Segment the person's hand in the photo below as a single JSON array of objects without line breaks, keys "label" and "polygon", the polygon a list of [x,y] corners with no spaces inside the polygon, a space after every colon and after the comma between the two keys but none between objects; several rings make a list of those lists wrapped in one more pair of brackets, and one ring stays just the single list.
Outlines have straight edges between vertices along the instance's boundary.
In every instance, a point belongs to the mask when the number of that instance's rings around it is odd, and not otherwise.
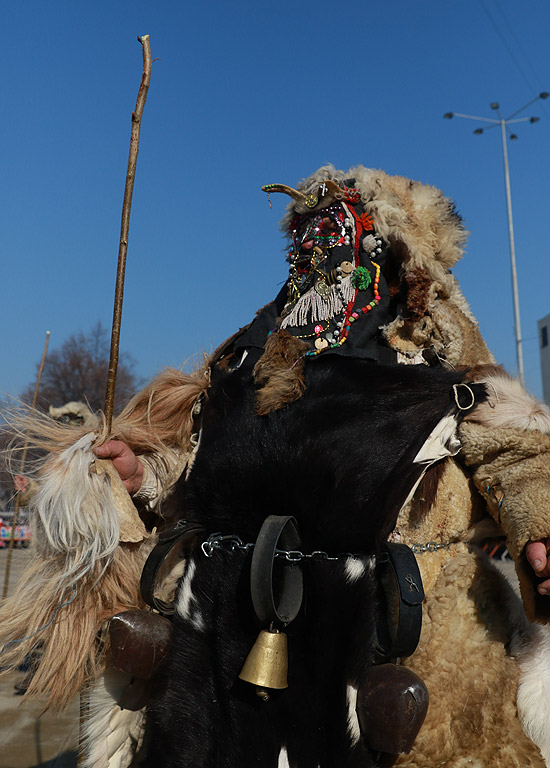
[{"label": "person's hand", "polygon": [[[550,577],[550,537],[536,541],[530,542],[525,546],[525,554],[528,561],[538,577]],[[540,594],[546,595],[550,594],[550,578],[539,583],[537,589]]]},{"label": "person's hand", "polygon": [[94,453],[100,458],[105,459],[111,459],[124,485],[130,494],[133,495],[140,489],[143,477],[143,465],[127,444],[119,440],[109,440],[103,444],[93,448]]},{"label": "person's hand", "polygon": [[24,492],[28,489],[29,485],[29,479],[22,475],[14,475],[13,480],[14,484],[14,488],[16,492]]}]

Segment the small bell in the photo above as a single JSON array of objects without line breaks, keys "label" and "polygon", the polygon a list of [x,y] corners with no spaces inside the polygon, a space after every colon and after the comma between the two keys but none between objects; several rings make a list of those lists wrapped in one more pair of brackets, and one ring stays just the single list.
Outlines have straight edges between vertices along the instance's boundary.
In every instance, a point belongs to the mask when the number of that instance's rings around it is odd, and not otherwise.
[{"label": "small bell", "polygon": [[288,687],[287,678],[288,661],[287,646],[287,638],[286,634],[277,630],[262,630],[247,657],[239,676],[240,679],[253,684],[260,688],[264,694],[261,698],[265,698],[264,688],[273,689],[283,689]]}]

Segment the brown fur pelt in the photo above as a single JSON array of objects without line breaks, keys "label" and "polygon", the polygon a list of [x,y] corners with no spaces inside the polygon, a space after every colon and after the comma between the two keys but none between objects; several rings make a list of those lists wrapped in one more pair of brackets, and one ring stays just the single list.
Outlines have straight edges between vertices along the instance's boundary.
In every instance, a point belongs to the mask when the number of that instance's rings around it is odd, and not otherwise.
[{"label": "brown fur pelt", "polygon": [[[187,449],[194,428],[193,423],[195,406],[205,396],[210,385],[210,368],[209,359],[205,357],[203,364],[190,374],[186,374],[176,369],[168,368],[161,372],[142,390],[131,399],[120,415],[114,418],[111,431],[108,433],[101,413],[93,415],[93,420],[82,426],[57,422],[42,413],[29,409],[3,413],[7,426],[7,430],[16,436],[9,449],[9,463],[15,468],[15,460],[25,445],[43,454],[57,454],[75,444],[79,439],[92,430],[97,434],[97,445],[115,436],[129,445],[135,453],[162,452],[169,446]],[[47,460],[40,460],[35,468],[31,467],[30,474],[42,472]]]},{"label": "brown fur pelt", "polygon": [[310,348],[305,342],[291,335],[288,331],[282,330],[269,336],[265,346],[265,352],[255,365],[254,372],[254,379],[258,389],[256,400],[256,413],[263,416],[273,410],[279,409],[300,398],[305,389],[304,366],[303,354]]},{"label": "brown fur pelt", "polygon": [[146,558],[154,542],[154,537],[149,537],[139,544],[120,544],[116,549],[109,567],[103,573],[99,564],[71,589],[59,590],[59,562],[36,557],[19,582],[15,594],[6,601],[0,610],[0,622],[3,647],[0,659],[3,666],[10,668],[22,664],[28,654],[36,648],[39,661],[26,694],[27,697],[46,696],[46,705],[60,708],[67,706],[87,680],[94,679],[103,668],[103,647],[97,636],[105,620],[117,612],[143,606],[139,591],[140,574]]},{"label": "brown fur pelt", "polygon": [[430,289],[432,282],[426,270],[421,268],[418,268],[406,274],[405,279],[407,286],[407,297],[406,301],[407,319],[414,320],[418,320],[426,314],[429,298]]},{"label": "brown fur pelt", "polygon": [[164,446],[176,446],[187,449],[194,426],[194,415],[195,407],[206,394],[210,383],[210,366],[208,358],[205,358],[203,364],[191,374],[185,374],[176,369],[170,368],[164,370],[147,386],[130,401],[119,417],[114,420],[112,433],[127,442],[136,453],[142,453],[159,450]]},{"label": "brown fur pelt", "polygon": [[[423,624],[419,647],[413,656],[403,662],[423,679],[430,692],[430,705],[426,719],[410,754],[400,756],[395,764],[401,768],[435,768],[439,766],[477,766],[481,768],[544,768],[545,763],[539,750],[524,733],[519,720],[516,703],[519,672],[516,660],[506,652],[507,644],[530,633],[520,603],[502,575],[497,572],[484,557],[476,555],[461,544],[453,555],[442,555],[447,561],[427,595],[423,613]],[[425,560],[430,560],[434,553],[427,552],[418,558],[422,574]]]}]

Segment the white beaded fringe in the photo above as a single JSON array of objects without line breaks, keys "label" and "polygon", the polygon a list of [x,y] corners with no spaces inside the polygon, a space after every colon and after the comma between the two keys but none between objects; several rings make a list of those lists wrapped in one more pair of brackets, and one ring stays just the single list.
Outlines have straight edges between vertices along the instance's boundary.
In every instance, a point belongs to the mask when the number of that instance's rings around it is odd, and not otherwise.
[{"label": "white beaded fringe", "polygon": [[283,329],[287,327],[297,327],[305,325],[309,322],[323,321],[333,317],[342,311],[347,304],[354,298],[355,290],[351,281],[351,274],[342,280],[340,286],[334,285],[330,286],[330,294],[325,300],[313,287],[298,300],[291,313],[283,319],[280,327]]}]

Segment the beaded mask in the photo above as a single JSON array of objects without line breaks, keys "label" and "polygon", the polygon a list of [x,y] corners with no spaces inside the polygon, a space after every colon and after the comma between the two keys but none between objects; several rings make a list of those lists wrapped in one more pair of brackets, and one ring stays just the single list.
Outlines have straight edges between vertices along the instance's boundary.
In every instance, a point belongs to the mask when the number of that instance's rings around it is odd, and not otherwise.
[{"label": "beaded mask", "polygon": [[382,361],[395,356],[380,339],[379,328],[389,321],[388,313],[389,299],[387,288],[381,274],[381,262],[384,258],[384,243],[376,232],[373,218],[364,210],[359,193],[352,178],[342,188],[332,181],[321,182],[317,193],[305,194],[281,184],[263,186],[265,192],[283,192],[294,198],[288,232],[290,244],[288,281],[276,300],[265,307],[237,345],[263,347],[268,334],[284,329],[292,335],[305,341],[309,347],[306,356],[315,357],[323,353],[337,353],[355,357],[366,357]]},{"label": "beaded mask", "polygon": [[[363,212],[358,213],[352,203],[354,190],[349,190],[346,200],[336,201],[311,213],[296,215],[290,222],[291,249],[287,298],[281,314],[280,327],[300,338],[311,341],[313,348],[306,354],[315,356],[328,349],[335,350],[346,342],[353,324],[379,304],[381,297],[379,291],[380,267],[373,258],[382,252],[382,242],[376,235],[372,218]],[[369,300],[356,307],[358,295]],[[368,259],[360,259],[361,248],[370,255]],[[361,243],[357,237],[365,235]]]}]

